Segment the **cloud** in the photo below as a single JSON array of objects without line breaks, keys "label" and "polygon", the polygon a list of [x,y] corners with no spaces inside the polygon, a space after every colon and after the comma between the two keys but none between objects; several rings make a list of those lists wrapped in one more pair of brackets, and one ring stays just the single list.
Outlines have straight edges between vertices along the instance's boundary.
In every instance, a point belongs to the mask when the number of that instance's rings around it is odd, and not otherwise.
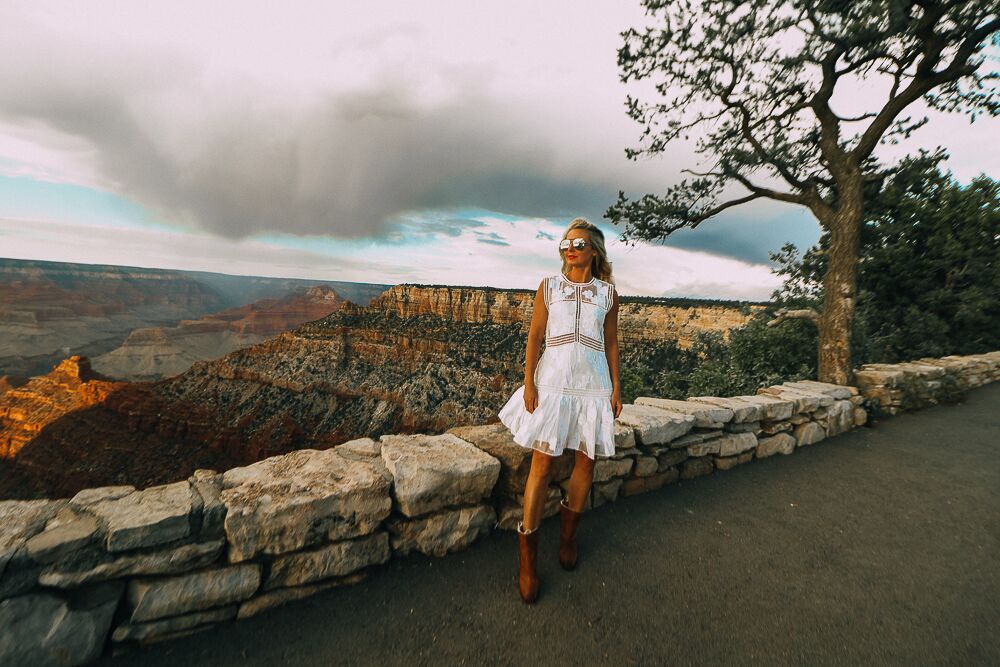
[{"label": "cloud", "polygon": [[[0,5],[0,91],[0,173],[87,185],[128,197],[165,223],[235,241],[270,233],[401,244],[460,237],[481,223],[447,216],[433,221],[420,212],[476,208],[520,218],[569,218],[581,215],[599,223],[620,188],[632,197],[662,192],[695,164],[692,143],[677,143],[655,160],[627,161],[622,150],[637,143],[641,128],[627,117],[615,59],[621,30],[648,22],[639,3],[592,2],[583,13],[574,2],[537,3],[517,0],[500,4],[436,2],[365,6],[363,13],[338,3],[302,2],[289,7],[219,0],[210,12],[197,2],[52,4],[35,1]],[[787,239],[807,247],[820,235],[812,216],[796,207],[764,202],[731,210],[693,230],[679,230],[664,241],[669,246],[762,262]],[[988,126],[981,121],[955,141],[961,165],[990,164],[989,143],[977,140]],[[923,145],[935,145],[931,126],[923,134]]]},{"label": "cloud", "polygon": [[[54,142],[69,140],[88,147],[91,159],[80,166],[90,182],[135,200],[169,223],[237,239],[268,231],[356,238],[392,233],[391,219],[405,213],[433,208],[474,205],[517,215],[555,216],[583,214],[598,220],[612,200],[627,162],[619,155],[617,167],[603,168],[591,159],[594,145],[586,146],[568,132],[558,132],[524,101],[490,89],[497,77],[490,66],[435,62],[403,68],[375,68],[377,77],[350,87],[327,81],[302,98],[239,70],[230,69],[222,82],[212,63],[172,45],[145,45],[141,51],[126,41],[61,34],[53,27],[22,14],[8,13],[7,53],[13,55],[0,70],[0,122],[19,128],[31,127],[39,155]],[[362,33],[328,48],[328,58],[363,56],[399,39],[413,39],[421,30],[405,23]]]}]

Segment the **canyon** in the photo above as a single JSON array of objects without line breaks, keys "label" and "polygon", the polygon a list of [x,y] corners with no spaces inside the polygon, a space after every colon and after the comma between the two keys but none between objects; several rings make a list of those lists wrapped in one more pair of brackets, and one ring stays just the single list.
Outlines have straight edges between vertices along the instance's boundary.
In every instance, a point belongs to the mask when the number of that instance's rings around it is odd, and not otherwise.
[{"label": "canyon", "polygon": [[249,276],[237,276],[215,273],[108,265],[100,265],[0,258],[0,375],[25,378],[46,373],[63,359],[76,354],[95,358],[121,347],[133,330],[151,327],[177,327],[182,322],[265,299],[281,298],[321,284],[331,288],[341,297],[363,306],[391,285]]},{"label": "canyon", "polygon": [[154,327],[134,329],[121,346],[92,360],[93,369],[102,374],[116,379],[139,380],[155,380],[180,374],[197,361],[218,358],[235,350],[261,342],[267,338],[306,322],[322,318],[348,303],[327,285],[319,285],[275,300],[271,298],[209,314],[197,320],[183,320],[175,327]]},{"label": "canyon", "polygon": [[[377,437],[387,433],[442,433],[452,427],[496,422],[496,412],[522,382],[526,341],[534,290],[408,285],[393,286],[362,306],[347,302],[330,314],[212,360],[195,362],[180,375],[152,382],[116,382],[99,372],[85,355],[77,355],[61,362],[50,372],[0,393],[0,498],[65,497],[84,488],[112,484],[150,485],[180,480],[200,467],[222,470],[303,448],[325,449],[359,437]],[[623,366],[649,346],[673,341],[689,345],[699,330],[727,331],[746,322],[762,304],[660,301],[622,296],[619,326]]]}]

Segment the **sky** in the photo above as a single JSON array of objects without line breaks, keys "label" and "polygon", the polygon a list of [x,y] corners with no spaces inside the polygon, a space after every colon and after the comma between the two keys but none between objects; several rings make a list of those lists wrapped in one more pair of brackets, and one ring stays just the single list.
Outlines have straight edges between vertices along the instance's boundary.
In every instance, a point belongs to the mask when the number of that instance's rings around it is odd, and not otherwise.
[{"label": "sky", "polygon": [[[620,82],[616,58],[623,30],[649,22],[638,2],[611,0],[481,3],[429,2],[130,2],[81,3],[8,0],[0,5],[0,210],[0,257],[212,271],[235,274],[384,283],[420,283],[535,288],[542,277],[560,271],[557,242],[571,219],[582,215],[602,227],[620,294],[764,300],[779,283],[767,256],[788,241],[803,249],[818,241],[820,228],[806,209],[776,202],[755,200],[654,244],[625,245],[616,238],[624,231],[602,217],[621,189],[632,197],[663,190],[700,165],[692,141],[672,144],[662,156],[628,161],[623,149],[638,146],[641,129],[624,110],[628,86]],[[888,156],[943,145],[951,155],[946,167],[964,184],[980,172],[995,176],[998,159],[986,136],[1000,136],[1000,119],[927,112],[932,120]],[[845,91],[844,108],[879,93],[874,89]]]}]

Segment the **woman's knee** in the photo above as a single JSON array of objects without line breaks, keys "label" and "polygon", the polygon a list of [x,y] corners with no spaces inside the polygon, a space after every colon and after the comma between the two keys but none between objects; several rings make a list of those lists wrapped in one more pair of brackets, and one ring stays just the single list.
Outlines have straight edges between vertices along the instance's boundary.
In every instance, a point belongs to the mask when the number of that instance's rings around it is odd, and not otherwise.
[{"label": "woman's knee", "polygon": [[532,455],[532,459],[531,468],[529,474],[545,477],[549,475],[554,457],[543,452],[535,450]]}]

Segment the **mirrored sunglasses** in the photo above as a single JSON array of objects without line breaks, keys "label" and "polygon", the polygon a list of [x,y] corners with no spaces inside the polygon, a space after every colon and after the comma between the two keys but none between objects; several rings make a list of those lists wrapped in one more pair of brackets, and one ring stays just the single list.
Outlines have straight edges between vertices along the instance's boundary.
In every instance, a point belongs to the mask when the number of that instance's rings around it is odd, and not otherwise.
[{"label": "mirrored sunglasses", "polygon": [[[572,239],[572,246],[574,249],[579,251],[591,246],[593,245],[584,239],[580,238]],[[567,251],[571,246],[571,241],[568,239],[564,239],[560,242],[559,247],[560,251]]]}]

